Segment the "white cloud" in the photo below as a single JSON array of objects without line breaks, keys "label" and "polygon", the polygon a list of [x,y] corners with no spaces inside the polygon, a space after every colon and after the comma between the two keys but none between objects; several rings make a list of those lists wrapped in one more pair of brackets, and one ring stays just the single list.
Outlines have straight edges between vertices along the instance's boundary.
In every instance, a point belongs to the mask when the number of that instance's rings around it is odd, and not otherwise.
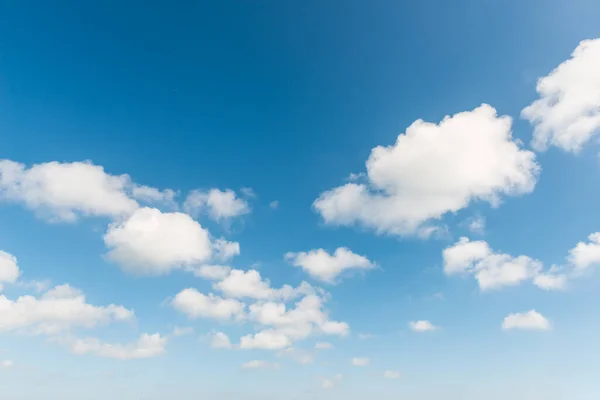
[{"label": "white cloud", "polygon": [[197,215],[203,212],[207,212],[209,217],[216,221],[220,221],[229,219],[250,213],[251,209],[246,200],[237,197],[234,191],[229,189],[222,191],[218,189],[211,189],[206,192],[195,190],[190,193],[184,203],[184,210],[193,215]]},{"label": "white cloud", "polygon": [[106,173],[102,166],[95,165],[90,162],[79,162],[67,163],[51,162],[34,165],[29,168],[22,164],[7,160],[0,160],[0,198],[10,201],[20,202],[43,217],[50,220],[73,222],[81,215],[88,216],[103,216],[116,217],[126,215],[134,211],[138,206],[137,202],[128,196],[127,192],[131,185],[131,181],[128,175],[111,175]]},{"label": "white cloud", "polygon": [[314,347],[318,350],[326,350],[331,349],[334,347],[331,343],[325,342],[317,342]]},{"label": "white cloud", "polygon": [[485,227],[486,221],[484,217],[480,215],[478,215],[468,220],[467,227],[472,233],[477,233],[475,234],[483,235],[485,231]]},{"label": "white cloud", "polygon": [[276,290],[270,286],[269,280],[263,279],[257,270],[246,270],[248,271],[234,269],[230,271],[229,275],[222,280],[212,285],[214,289],[222,292],[225,296],[235,298],[248,298],[265,300],[268,299],[283,299],[288,300],[313,291],[312,287],[307,283],[303,282],[300,286],[296,288],[286,285]]},{"label": "white cloud", "polygon": [[535,126],[533,141],[534,148],[541,151],[546,150],[549,145],[556,146],[566,151],[577,153],[592,137],[600,132],[600,39],[581,41],[569,59],[562,63],[548,75],[539,79],[536,88],[540,98],[522,110],[522,117],[530,121]]},{"label": "white cloud", "polygon": [[253,369],[272,368],[278,368],[279,364],[266,361],[262,360],[253,360],[242,365],[242,368],[247,369]]},{"label": "white cloud", "polygon": [[546,274],[544,273],[539,275],[534,278],[533,283],[540,288],[544,290],[561,290],[565,288],[568,280],[568,276],[564,274],[556,274],[550,273]]},{"label": "white cloud", "polygon": [[409,322],[409,326],[412,331],[417,332],[428,332],[438,330],[439,328],[431,323],[430,321],[424,320],[418,320],[420,321],[415,321]]},{"label": "white cloud", "polygon": [[225,320],[238,319],[243,318],[245,304],[233,299],[224,299],[211,293],[206,296],[195,289],[191,288],[187,288],[179,292],[171,302],[174,308],[192,318],[211,318]]},{"label": "white cloud", "polygon": [[228,266],[214,265],[204,265],[199,267],[190,269],[194,274],[195,276],[209,280],[221,280],[226,278],[231,272],[232,268]]},{"label": "white cloud", "polygon": [[272,209],[277,209],[279,206],[279,201],[275,200],[269,203],[269,207]]},{"label": "white cloud", "polygon": [[230,242],[224,239],[220,238],[221,239],[216,239],[213,243],[214,258],[220,261],[226,261],[240,254],[240,247],[238,242]]},{"label": "white cloud", "polygon": [[2,316],[0,320],[0,332],[7,331],[25,331],[37,334],[43,333],[52,334],[63,332],[75,327],[92,328],[102,324],[117,321],[126,321],[134,319],[134,312],[121,306],[112,304],[107,306],[97,306],[87,303],[84,294],[68,285],[59,285],[48,291],[38,298],[28,295],[18,297],[15,301],[8,299],[5,295],[0,295],[0,308]]},{"label": "white cloud", "polygon": [[475,109],[446,117],[438,125],[417,120],[406,130],[406,134],[399,135],[395,144],[387,147],[379,146],[373,149],[366,164],[368,183],[349,183],[322,193],[313,205],[327,223],[335,225],[361,225],[381,233],[401,235],[423,235],[435,233],[430,224],[449,212],[455,212],[466,207],[474,200],[488,201],[493,205],[498,205],[503,196],[529,193],[534,189],[540,169],[533,152],[521,149],[511,135],[511,118],[507,116],[498,117],[495,108],[485,104]]},{"label": "white cloud", "polygon": [[259,349],[276,350],[288,347],[292,345],[291,339],[284,333],[276,330],[268,329],[269,330],[264,330],[255,334],[247,335],[240,339],[240,348],[245,349]]},{"label": "white cloud", "polygon": [[73,353],[78,355],[91,354],[101,357],[120,359],[137,359],[154,357],[166,353],[165,347],[167,339],[157,333],[152,335],[144,333],[140,337],[136,342],[127,344],[118,344],[106,343],[96,338],[91,338],[77,339],[72,342],[70,347]]},{"label": "white cloud", "polygon": [[366,270],[374,268],[377,265],[364,256],[356,254],[344,247],[340,247],[331,255],[323,249],[317,249],[306,252],[299,252],[297,253],[289,252],[284,256],[293,266],[300,267],[311,276],[316,279],[329,283],[333,283],[337,277],[345,271],[354,270]]},{"label": "white cloud", "polygon": [[370,363],[370,359],[368,358],[353,358],[351,362],[353,366],[361,367],[366,366],[368,366]]},{"label": "white cloud", "polygon": [[524,330],[551,330],[551,325],[547,318],[534,310],[529,311],[524,313],[513,313],[504,318],[502,325],[503,330],[519,329]]},{"label": "white cloud", "polygon": [[497,289],[506,286],[513,286],[527,280],[534,280],[533,283],[543,285],[545,289],[549,289],[549,278],[534,279],[542,274],[542,263],[527,256],[513,257],[507,254],[494,253],[485,241],[471,241],[467,238],[463,237],[456,243],[443,251],[444,271],[447,275],[458,274],[473,274],[477,281],[481,290]]},{"label": "white cloud", "polygon": [[384,378],[389,379],[399,379],[401,376],[400,372],[397,371],[387,370],[384,373]]},{"label": "white cloud", "polygon": [[20,276],[21,272],[17,264],[17,258],[9,253],[0,250],[0,283],[15,283]]},{"label": "white cloud", "polygon": [[1,367],[5,369],[7,369],[12,368],[14,364],[13,361],[9,360],[3,360],[0,364]]},{"label": "white cloud", "polygon": [[214,348],[223,348],[228,349],[233,347],[228,336],[225,333],[221,332],[217,332],[212,335],[211,347]]},{"label": "white cloud", "polygon": [[590,243],[579,242],[574,248],[570,250],[568,259],[570,263],[576,270],[581,271],[595,265],[600,264],[600,232],[589,234],[588,238]]},{"label": "white cloud", "polygon": [[170,189],[166,189],[162,191],[156,188],[142,185],[133,184],[131,191],[131,196],[136,199],[142,202],[161,205],[164,205],[170,208],[176,208],[177,206],[176,201],[175,203],[176,192]]},{"label": "white cloud", "polygon": [[212,242],[208,231],[188,215],[176,212],[164,213],[157,209],[144,207],[137,210],[126,220],[110,224],[103,240],[109,249],[108,258],[115,261],[127,271],[136,274],[156,275],[165,274],[176,268],[198,265],[211,259],[214,251],[220,252],[223,247],[227,247],[226,243],[218,241]]}]

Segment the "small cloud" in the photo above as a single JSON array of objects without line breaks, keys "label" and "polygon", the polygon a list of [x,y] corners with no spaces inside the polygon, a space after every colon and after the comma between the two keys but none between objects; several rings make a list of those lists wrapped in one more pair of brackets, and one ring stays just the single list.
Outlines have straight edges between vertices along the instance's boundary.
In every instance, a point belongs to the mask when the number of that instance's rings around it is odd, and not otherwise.
[{"label": "small cloud", "polygon": [[483,235],[485,232],[485,228],[486,222],[485,217],[484,217],[480,215],[476,215],[476,216],[470,218],[465,221],[464,223],[469,231],[476,234]]},{"label": "small cloud", "polygon": [[228,349],[233,347],[229,338],[225,333],[221,332],[217,332],[212,335],[211,347],[213,348],[217,348]]},{"label": "small cloud", "polygon": [[370,359],[368,358],[353,358],[351,362],[353,366],[361,367],[368,366],[370,363]]},{"label": "small cloud", "polygon": [[274,368],[278,368],[279,364],[266,361],[262,360],[254,360],[243,364],[242,367],[244,369],[255,369]]},{"label": "small cloud", "polygon": [[269,203],[269,207],[272,209],[278,209],[279,205],[279,201],[275,200]]},{"label": "small cloud", "polygon": [[323,350],[332,349],[333,347],[334,346],[330,343],[326,342],[317,342],[315,345],[315,349],[319,350]]},{"label": "small cloud", "polygon": [[384,378],[389,379],[399,379],[401,376],[400,372],[391,370],[388,370],[384,372]]},{"label": "small cloud", "polygon": [[409,322],[409,326],[412,331],[417,332],[425,332],[438,330],[439,328],[431,323],[430,321],[424,320],[421,320],[417,321],[413,321]]},{"label": "small cloud", "polygon": [[539,330],[543,331],[551,329],[551,325],[548,319],[541,314],[534,310],[523,313],[513,313],[504,318],[502,325],[502,330],[510,330],[514,329],[527,330]]},{"label": "small cloud", "polygon": [[13,361],[11,360],[3,360],[0,365],[4,369],[8,369],[13,367],[14,365]]},{"label": "small cloud", "polygon": [[253,189],[250,187],[244,187],[240,189],[240,192],[245,196],[249,198],[254,198],[257,196]]}]

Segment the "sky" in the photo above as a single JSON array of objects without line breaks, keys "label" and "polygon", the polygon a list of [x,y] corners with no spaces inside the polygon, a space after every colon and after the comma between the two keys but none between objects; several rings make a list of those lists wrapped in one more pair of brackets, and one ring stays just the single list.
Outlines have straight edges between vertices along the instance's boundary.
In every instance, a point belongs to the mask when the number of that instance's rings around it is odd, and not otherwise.
[{"label": "sky", "polygon": [[0,398],[9,400],[54,399],[362,400],[366,398],[444,400],[590,400],[599,398],[600,301],[600,215],[597,210],[600,193],[600,4],[594,0],[316,1],[129,2],[0,1]]}]

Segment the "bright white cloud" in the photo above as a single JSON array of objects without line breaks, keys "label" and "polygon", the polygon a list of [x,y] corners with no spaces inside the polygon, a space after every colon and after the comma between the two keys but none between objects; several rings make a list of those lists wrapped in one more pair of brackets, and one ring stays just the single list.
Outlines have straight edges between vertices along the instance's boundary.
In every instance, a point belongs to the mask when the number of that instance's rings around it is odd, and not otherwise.
[{"label": "bright white cloud", "polygon": [[356,270],[366,270],[374,268],[377,265],[364,256],[356,254],[344,247],[340,247],[331,255],[323,249],[317,249],[306,252],[300,252],[296,253],[290,252],[285,255],[285,258],[293,265],[301,268],[311,276],[316,279],[329,283],[333,283],[337,277],[345,271]]},{"label": "bright white cloud", "polygon": [[581,271],[595,265],[600,264],[600,232],[596,232],[588,236],[589,242],[579,242],[574,248],[570,250],[568,259],[571,265],[577,270]]},{"label": "bright white cloud", "polygon": [[361,367],[366,366],[368,366],[370,363],[370,359],[368,358],[353,358],[351,362],[353,366]]},{"label": "bright white cloud", "polygon": [[211,318],[223,320],[242,319],[244,314],[245,304],[234,299],[224,299],[211,293],[206,295],[192,288],[188,288],[179,292],[171,302],[174,308],[192,318]]},{"label": "bright white cloud", "polygon": [[[447,275],[460,274],[473,274],[477,281],[481,290],[497,289],[506,286],[513,286],[527,280],[532,280],[542,274],[542,263],[527,256],[513,257],[507,254],[494,253],[485,241],[471,241],[467,238],[463,237],[456,243],[443,251],[444,271]],[[549,278],[541,278],[534,280],[534,284],[544,285],[546,289],[549,288]]]},{"label": "bright white cloud", "polygon": [[488,201],[493,205],[498,205],[503,196],[529,193],[534,189],[540,169],[533,152],[521,149],[511,134],[511,118],[507,116],[498,117],[495,108],[485,104],[475,109],[446,117],[438,125],[418,120],[408,127],[405,134],[399,135],[395,144],[387,147],[379,146],[373,149],[367,161],[367,183],[349,183],[322,193],[313,205],[328,224],[347,226],[357,224],[373,229],[378,233],[427,236],[437,231],[430,224],[449,212],[455,212],[466,207],[474,200]]},{"label": "bright white cloud", "polygon": [[384,373],[384,378],[389,379],[399,379],[401,376],[400,372],[391,370],[386,370]]},{"label": "bright white cloud", "polygon": [[213,348],[219,348],[228,349],[233,347],[228,336],[225,333],[221,332],[217,332],[212,335],[211,346]]},{"label": "bright white cloud", "polygon": [[581,41],[569,59],[562,63],[548,75],[539,79],[536,89],[540,97],[530,105],[522,110],[522,117],[530,121],[535,126],[533,141],[534,148],[541,151],[546,150],[549,145],[556,146],[566,151],[577,153],[592,137],[600,132],[600,39]]},{"label": "bright white cloud", "polygon": [[417,332],[428,332],[438,330],[439,328],[431,323],[430,321],[424,320],[418,320],[420,321],[415,321],[409,322],[409,326],[412,331]]},{"label": "bright white cloud", "polygon": [[307,283],[303,282],[300,286],[296,288],[286,285],[276,290],[270,286],[269,280],[263,279],[257,270],[246,270],[248,271],[234,269],[230,271],[229,275],[222,280],[213,284],[213,288],[223,293],[225,296],[235,298],[249,298],[262,300],[271,299],[280,299],[289,300],[304,294],[311,293],[314,289]]},{"label": "bright white cloud", "polygon": [[11,254],[0,250],[0,284],[5,283],[15,283],[19,277],[21,273],[17,263],[17,258]]},{"label": "bright white cloud", "polygon": [[516,329],[525,330],[551,330],[551,324],[548,319],[541,314],[534,310],[529,311],[524,313],[513,313],[504,318],[502,325],[502,330],[509,330]]},{"label": "bright white cloud", "polygon": [[67,163],[51,162],[33,165],[29,168],[22,164],[7,160],[0,160],[0,198],[10,201],[19,202],[48,220],[73,222],[81,215],[88,216],[103,216],[116,217],[126,215],[134,211],[138,206],[137,202],[129,197],[127,191],[131,185],[131,181],[128,175],[111,175],[106,173],[102,166],[95,165],[90,162],[79,162]]},{"label": "bright white cloud", "polygon": [[102,324],[118,321],[126,321],[134,319],[134,312],[121,306],[112,304],[107,306],[97,306],[87,303],[84,294],[80,291],[68,285],[59,285],[41,295],[37,298],[29,295],[18,297],[15,301],[8,299],[5,295],[0,295],[0,332],[7,331],[25,331],[37,334],[43,333],[52,334],[63,332],[75,327],[92,328]]},{"label": "bright white cloud", "polygon": [[73,353],[79,355],[90,354],[101,357],[112,358],[124,360],[129,359],[138,359],[154,357],[166,353],[165,346],[168,340],[157,333],[152,335],[144,333],[140,337],[136,342],[125,344],[117,344],[107,343],[95,338],[89,338],[77,339],[72,342],[70,347]]},{"label": "bright white cloud", "polygon": [[254,360],[243,364],[242,367],[244,369],[253,369],[272,368],[278,368],[279,364],[266,361],[262,360]]},{"label": "bright white cloud", "polygon": [[326,342],[317,342],[314,347],[318,350],[326,350],[334,348],[332,347],[334,346],[330,343]]},{"label": "bright white cloud", "polygon": [[176,201],[175,203],[176,192],[170,189],[166,189],[162,191],[156,188],[142,185],[133,184],[131,191],[131,197],[145,203],[164,205],[170,208],[176,208],[177,206]]},{"label": "bright white cloud", "polygon": [[210,218],[216,221],[220,221],[229,219],[250,213],[251,209],[246,200],[237,197],[235,191],[228,189],[222,191],[218,189],[212,189],[206,192],[195,190],[189,194],[184,203],[184,210],[193,215],[197,215],[205,211]]},{"label": "bright white cloud", "polygon": [[245,349],[257,349],[276,350],[288,347],[292,345],[292,341],[285,333],[275,330],[269,329],[257,333],[245,336],[240,339],[240,348]]},{"label": "bright white cloud", "polygon": [[561,290],[565,288],[567,284],[568,278],[567,274],[559,274],[547,273],[549,274],[542,273],[534,278],[533,283],[540,288],[544,290]]},{"label": "bright white cloud", "polygon": [[156,275],[165,274],[176,268],[198,265],[210,260],[217,246],[217,252],[227,245],[219,241],[212,243],[209,232],[187,214],[175,212],[169,213],[164,213],[155,208],[144,207],[137,210],[126,220],[112,223],[104,236],[104,241],[109,250],[107,257],[118,263],[124,270],[135,274]]}]

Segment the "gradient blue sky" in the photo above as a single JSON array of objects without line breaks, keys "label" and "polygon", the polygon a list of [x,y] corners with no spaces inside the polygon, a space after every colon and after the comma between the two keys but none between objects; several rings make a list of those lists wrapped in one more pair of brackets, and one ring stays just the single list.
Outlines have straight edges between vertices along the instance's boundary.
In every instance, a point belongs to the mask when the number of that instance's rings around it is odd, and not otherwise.
[{"label": "gradient blue sky", "polygon": [[[3,323],[8,311],[0,309],[0,399],[189,399],[360,400],[366,398],[444,400],[583,400],[599,398],[600,343],[599,275],[590,267],[581,275],[569,252],[600,228],[597,127],[578,153],[552,143],[547,150],[531,146],[535,128],[520,111],[540,97],[535,82],[568,59],[582,40],[600,38],[600,3],[592,0],[376,1],[258,1],[162,2],[124,1],[82,2],[0,1],[0,158],[30,166],[89,161],[113,176],[127,174],[135,184],[176,191],[176,206],[157,206],[163,213],[184,212],[185,197],[193,190],[230,189],[251,212],[216,221],[203,209],[191,215],[213,236],[240,243],[240,254],[226,262],[235,269],[256,270],[275,288],[307,282],[328,292],[326,309],[331,320],[347,322],[350,331],[343,337],[323,335],[316,331],[292,345],[315,359],[304,365],[274,349],[211,349],[211,332],[225,332],[235,346],[243,336],[263,329],[255,322],[220,322],[211,318],[190,319],[171,304],[175,295],[187,287],[218,295],[209,282],[171,264],[173,271],[160,276],[142,276],[109,259],[103,235],[127,216],[79,216],[74,222],[57,221],[38,205],[51,200],[43,193],[36,206],[13,194],[0,167],[0,249],[16,257],[21,276],[3,287],[7,302],[28,294],[40,298],[32,283],[48,281],[48,288],[65,283],[84,292],[88,303],[98,306],[116,304],[135,311],[135,321],[101,324],[89,330],[76,325],[52,334],[37,332],[32,324],[13,328]],[[431,219],[443,232],[422,239],[414,233],[384,233],[357,223],[346,226],[326,220],[312,203],[327,191],[345,184],[350,173],[363,173],[372,148],[391,145],[417,119],[437,124],[446,116],[474,110],[484,102],[513,119],[512,134],[520,152],[533,152],[540,169],[530,190],[501,195],[497,207],[480,199]],[[457,245],[461,237],[488,244],[494,252],[540,260],[545,273],[555,264],[567,282],[560,290],[542,290],[529,279],[492,290],[482,290],[471,274],[453,275],[446,272],[442,250]],[[378,267],[338,277],[333,284],[320,281],[284,259],[286,253],[323,249],[331,254],[340,246],[369,259]],[[164,352],[153,357],[122,360],[95,354],[74,354],[69,339],[93,337],[108,343],[133,343],[145,332],[166,338]],[[536,310],[550,322],[549,329],[502,329],[506,316]],[[600,55],[596,54],[576,64],[591,73],[579,75],[591,92],[600,90]],[[437,329],[426,333],[412,330],[409,323],[429,320]],[[279,364],[278,368],[241,368],[252,359]],[[470,232],[467,224],[476,217],[486,222],[483,232]],[[41,177],[57,187],[43,190],[60,190],[62,177]],[[367,367],[352,366],[354,357],[370,358]],[[189,335],[172,336],[175,327],[193,328]],[[332,350],[313,350],[318,341],[332,343]],[[385,379],[385,371],[400,372],[400,379]],[[434,155],[423,164],[437,163]]]}]

